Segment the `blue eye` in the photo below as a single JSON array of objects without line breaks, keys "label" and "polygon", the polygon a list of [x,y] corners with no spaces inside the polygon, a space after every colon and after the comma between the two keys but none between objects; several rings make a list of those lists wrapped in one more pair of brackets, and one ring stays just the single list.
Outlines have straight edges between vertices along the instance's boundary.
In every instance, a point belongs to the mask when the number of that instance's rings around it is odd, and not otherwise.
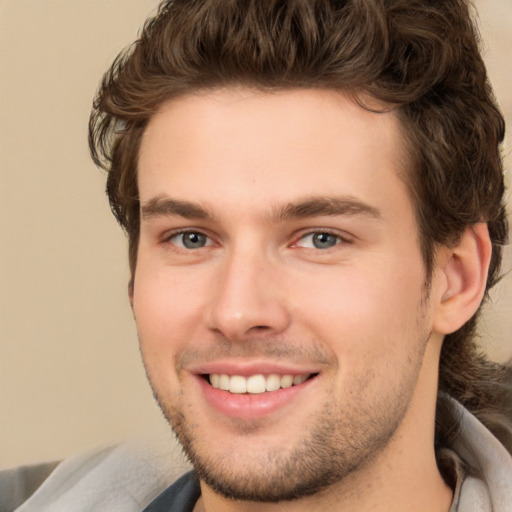
[{"label": "blue eye", "polygon": [[315,232],[306,235],[300,239],[297,245],[301,247],[313,248],[318,249],[328,249],[333,247],[340,243],[341,239],[340,236],[331,233],[325,232]]},{"label": "blue eye", "polygon": [[191,231],[187,231],[173,235],[169,239],[170,242],[179,247],[187,249],[199,249],[207,246],[212,245],[212,241],[205,235],[203,233]]}]

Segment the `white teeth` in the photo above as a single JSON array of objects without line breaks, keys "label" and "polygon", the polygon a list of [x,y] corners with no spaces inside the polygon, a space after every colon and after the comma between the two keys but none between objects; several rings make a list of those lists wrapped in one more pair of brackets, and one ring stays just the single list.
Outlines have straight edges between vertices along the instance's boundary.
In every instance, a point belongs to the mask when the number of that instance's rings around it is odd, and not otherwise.
[{"label": "white teeth", "polygon": [[305,381],[308,377],[309,376],[302,374],[304,375],[295,375],[293,379],[293,385],[298,385]]},{"label": "white teeth", "polygon": [[295,385],[299,385],[309,378],[310,374],[293,375],[289,374],[284,375],[270,374],[266,377],[262,374],[258,374],[247,377],[236,375],[230,376],[226,374],[209,374],[209,380],[211,385],[215,388],[231,392],[237,394],[257,394],[261,393],[275,391],[282,388],[285,389]]},{"label": "white teeth", "polygon": [[219,388],[220,379],[220,375],[218,374],[212,374],[210,377],[211,383],[213,387],[218,388]]},{"label": "white teeth", "polygon": [[251,394],[264,393],[266,390],[265,376],[261,375],[253,375],[247,379],[246,391]]},{"label": "white teeth", "polygon": [[230,386],[229,391],[233,393],[235,393],[242,394],[247,392],[247,379],[241,376],[240,376],[235,375],[231,377],[230,382]]},{"label": "white teeth", "polygon": [[291,387],[293,384],[293,376],[291,375],[283,375],[281,378],[281,383],[280,381],[281,388],[286,388],[284,389]]},{"label": "white teeth", "polygon": [[[230,378],[228,375],[224,374],[223,374],[219,376],[219,389],[224,390],[229,390],[230,388]],[[212,385],[214,385],[213,383],[212,381]]]},{"label": "white teeth", "polygon": [[267,377],[266,382],[266,391],[275,391],[279,389],[280,389],[281,383],[281,379],[279,375],[275,374],[272,374]]}]

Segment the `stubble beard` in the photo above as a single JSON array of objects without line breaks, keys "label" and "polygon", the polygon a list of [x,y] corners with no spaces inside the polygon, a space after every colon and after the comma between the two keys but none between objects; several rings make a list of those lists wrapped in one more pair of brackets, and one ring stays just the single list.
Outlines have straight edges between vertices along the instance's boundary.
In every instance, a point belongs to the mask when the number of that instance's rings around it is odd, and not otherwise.
[{"label": "stubble beard", "polygon": [[[357,434],[349,437],[347,433],[354,432],[354,423],[353,418],[334,421],[333,407],[326,406],[316,424],[310,428],[292,448],[274,449],[264,454],[259,454],[256,459],[245,459],[242,473],[239,464],[235,469],[228,459],[220,460],[211,459],[197,448],[199,444],[193,431],[182,414],[165,410],[165,414],[184,450],[190,460],[199,479],[220,495],[233,500],[264,502],[290,501],[315,494],[345,479],[353,473],[369,465],[385,447],[403,419],[406,408],[394,410],[387,418],[375,417],[375,410],[362,413],[366,415],[373,414],[374,419],[363,427],[360,423],[356,430]],[[250,443],[250,436],[246,441]]]},{"label": "stubble beard", "polygon": [[[414,340],[412,352],[402,360],[414,366],[407,370],[399,383],[376,401],[364,393],[366,384],[359,381],[359,392],[351,393],[352,401],[342,407],[334,399],[334,389],[329,393],[333,399],[328,399],[319,413],[311,420],[298,440],[293,440],[293,446],[282,446],[262,452],[244,454],[243,464],[233,465],[228,456],[220,458],[208,453],[197,427],[187,416],[187,406],[178,401],[171,403],[161,395],[148,377],[156,400],[190,460],[199,479],[220,495],[233,500],[264,502],[288,501],[318,493],[370,465],[387,446],[401,423],[408,409],[417,380],[429,334],[423,333],[421,339]],[[249,447],[252,433],[248,433],[245,439]]]}]

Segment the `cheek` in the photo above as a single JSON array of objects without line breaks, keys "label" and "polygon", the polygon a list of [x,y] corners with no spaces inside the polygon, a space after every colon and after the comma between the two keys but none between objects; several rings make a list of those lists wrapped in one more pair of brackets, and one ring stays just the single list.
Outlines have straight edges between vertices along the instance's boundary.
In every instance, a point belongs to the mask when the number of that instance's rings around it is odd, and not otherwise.
[{"label": "cheek", "polygon": [[[342,268],[332,272],[328,279],[309,281],[305,287],[298,285],[294,291],[296,297],[301,297],[297,301],[297,318],[321,339],[327,341],[334,351],[342,353],[343,358],[366,358],[371,353],[386,354],[400,350],[413,336],[417,336],[419,315],[423,294],[423,273],[421,266],[405,262],[393,264],[389,259],[382,259],[379,263],[366,267],[362,265]],[[309,289],[308,293],[299,293],[300,288]]]},{"label": "cheek", "polygon": [[192,285],[185,279],[181,279],[165,271],[148,271],[144,268],[139,267],[136,273],[133,302],[133,309],[138,331],[141,348],[145,361],[161,358],[168,359],[185,347],[188,340],[193,339],[200,323],[201,309],[201,293],[197,286]]}]

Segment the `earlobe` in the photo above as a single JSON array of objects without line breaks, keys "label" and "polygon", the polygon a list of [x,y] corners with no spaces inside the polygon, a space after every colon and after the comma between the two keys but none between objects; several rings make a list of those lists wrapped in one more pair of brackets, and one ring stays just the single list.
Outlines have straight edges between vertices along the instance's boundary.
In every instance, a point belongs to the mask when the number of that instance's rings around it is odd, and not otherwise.
[{"label": "earlobe", "polygon": [[437,274],[438,290],[433,329],[442,334],[448,334],[455,331],[471,318],[480,305],[485,292],[492,247],[486,223],[478,223],[466,229],[455,246],[451,247],[444,247],[440,250],[442,254],[438,261]]}]

